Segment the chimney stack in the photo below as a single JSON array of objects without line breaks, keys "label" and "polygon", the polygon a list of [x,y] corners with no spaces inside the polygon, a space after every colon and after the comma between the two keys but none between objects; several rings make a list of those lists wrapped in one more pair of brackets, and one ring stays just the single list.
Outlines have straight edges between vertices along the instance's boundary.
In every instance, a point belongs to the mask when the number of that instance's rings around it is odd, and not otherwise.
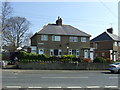
[{"label": "chimney stack", "polygon": [[56,25],[61,25],[62,27],[62,20],[59,16],[57,21],[56,19]]},{"label": "chimney stack", "polygon": [[113,34],[113,28],[112,27],[108,29],[107,28],[107,32]]}]

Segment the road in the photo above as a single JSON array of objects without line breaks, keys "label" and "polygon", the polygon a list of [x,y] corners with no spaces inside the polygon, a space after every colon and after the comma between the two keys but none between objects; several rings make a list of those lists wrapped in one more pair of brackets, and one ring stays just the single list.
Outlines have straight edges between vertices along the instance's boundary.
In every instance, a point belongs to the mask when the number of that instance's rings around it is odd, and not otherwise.
[{"label": "road", "polygon": [[17,87],[20,88],[52,88],[76,88],[74,87],[81,88],[91,88],[89,87],[98,88],[100,87],[105,88],[118,88],[119,78],[119,74],[112,74],[108,71],[95,71],[77,70],[15,70],[3,69],[2,72],[2,87],[5,88]]}]

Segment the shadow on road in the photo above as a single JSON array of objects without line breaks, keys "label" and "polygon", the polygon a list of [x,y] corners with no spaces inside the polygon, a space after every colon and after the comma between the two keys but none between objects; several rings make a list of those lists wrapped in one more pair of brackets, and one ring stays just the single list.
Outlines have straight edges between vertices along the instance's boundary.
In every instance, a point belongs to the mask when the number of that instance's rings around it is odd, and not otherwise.
[{"label": "shadow on road", "polygon": [[115,73],[107,72],[102,72],[100,73],[107,74],[117,74],[119,73]]}]

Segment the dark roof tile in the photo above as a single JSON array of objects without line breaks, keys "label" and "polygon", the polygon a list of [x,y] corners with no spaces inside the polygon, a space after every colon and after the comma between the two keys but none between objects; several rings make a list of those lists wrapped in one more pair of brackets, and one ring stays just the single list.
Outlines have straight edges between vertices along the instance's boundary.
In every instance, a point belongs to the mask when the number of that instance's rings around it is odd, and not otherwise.
[{"label": "dark roof tile", "polygon": [[69,35],[82,36],[87,36],[89,37],[92,36],[78,29],[73,27],[74,26],[68,25],[64,25],[60,26],[59,24],[59,26],[55,24],[49,24],[45,26],[44,26],[41,30],[36,33],[41,34],[47,34],[60,35]]},{"label": "dark roof tile", "polygon": [[100,41],[108,41],[109,40],[120,41],[120,37],[114,34],[112,34],[108,32],[103,32],[103,33],[92,39],[91,42]]}]

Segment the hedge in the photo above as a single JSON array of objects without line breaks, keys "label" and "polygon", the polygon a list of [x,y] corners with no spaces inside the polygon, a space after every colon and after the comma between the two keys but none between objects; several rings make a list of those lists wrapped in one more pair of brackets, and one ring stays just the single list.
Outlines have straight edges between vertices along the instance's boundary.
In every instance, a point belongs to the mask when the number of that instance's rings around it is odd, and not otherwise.
[{"label": "hedge", "polygon": [[[54,62],[58,61],[63,62],[77,62],[75,61],[80,62],[87,63],[92,62],[90,58],[82,58],[84,59],[78,58],[74,55],[62,55],[61,57],[55,56],[47,56],[44,54],[39,54],[29,53],[22,51],[20,53],[19,51],[18,60],[19,62],[23,62],[27,63],[32,62],[42,62],[40,61],[44,62],[48,61],[46,62],[50,61],[48,62]],[[93,63],[110,63],[113,61],[111,60],[105,59],[101,57],[96,57],[93,61]]]},{"label": "hedge", "polygon": [[29,53],[23,51],[19,52],[18,58],[19,60],[17,61],[22,62],[28,63],[26,62],[30,63],[28,62],[36,62],[45,61],[43,62],[48,61],[52,62],[59,61],[66,62],[79,61],[80,63],[80,59],[79,58],[75,58],[77,57],[73,55],[62,55],[61,57],[55,56],[51,56],[49,57],[44,54],[39,54]]}]

